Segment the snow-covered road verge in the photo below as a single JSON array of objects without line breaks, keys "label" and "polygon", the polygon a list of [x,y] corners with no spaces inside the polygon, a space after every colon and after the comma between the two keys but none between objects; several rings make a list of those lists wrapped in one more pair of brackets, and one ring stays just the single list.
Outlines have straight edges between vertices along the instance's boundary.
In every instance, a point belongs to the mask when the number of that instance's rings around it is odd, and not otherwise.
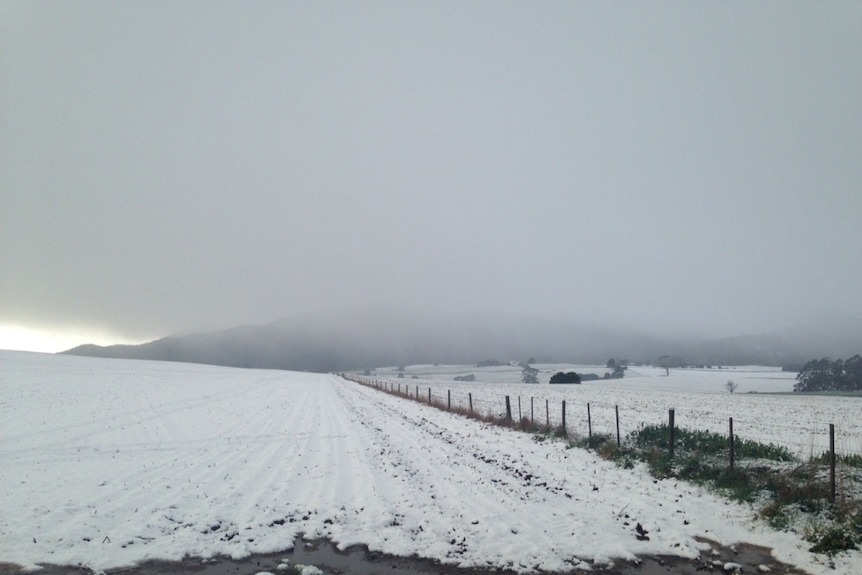
[{"label": "snow-covered road verge", "polygon": [[839,556],[835,571],[805,549],[809,546],[794,535],[775,532],[752,522],[750,510],[678,481],[655,481],[644,469],[624,470],[583,450],[463,418],[326,375],[0,352],[0,493],[0,560],[32,567],[38,563],[81,564],[103,570],[151,559],[179,559],[185,555],[234,557],[289,549],[296,535],[329,539],[344,547],[359,543],[386,554],[422,556],[457,565],[507,567],[523,572],[571,570],[574,566],[633,560],[641,554],[697,555],[699,535],[726,544],[742,541],[772,547],[777,558],[815,573],[856,573],[860,563],[860,554]]}]

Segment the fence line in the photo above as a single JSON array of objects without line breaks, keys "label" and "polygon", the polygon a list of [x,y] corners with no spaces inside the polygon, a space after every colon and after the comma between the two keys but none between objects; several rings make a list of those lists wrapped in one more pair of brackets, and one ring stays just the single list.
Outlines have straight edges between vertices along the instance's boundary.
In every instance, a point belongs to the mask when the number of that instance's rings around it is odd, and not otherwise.
[{"label": "fence line", "polygon": [[[830,499],[834,504],[836,500],[836,465],[837,461],[835,425],[831,422],[828,426],[829,448],[817,456],[826,460],[829,466]],[[405,385],[404,393],[401,392],[401,384],[385,380],[370,379],[363,377],[352,377],[342,374],[345,379],[389,393],[410,398],[410,388]],[[521,395],[517,396],[518,406],[518,421],[514,420],[510,395],[505,395],[505,424],[527,427],[527,423],[534,427],[534,404],[535,396],[530,396],[530,419],[526,418],[522,411]],[[669,460],[674,458],[676,443],[675,436],[677,428],[674,408],[669,408],[667,428],[669,433],[668,450]],[[734,431],[734,418],[728,417],[728,464],[730,471],[735,468],[735,445],[737,437]],[[431,385],[427,389],[427,404],[449,411],[453,410],[451,389],[446,390],[446,403],[434,399]],[[562,436],[571,436],[567,422],[566,400],[562,399],[560,407],[561,421],[557,433]],[[614,404],[614,412],[616,445],[621,446],[619,406]],[[587,436],[590,440],[593,436],[592,413],[589,401],[586,405]],[[468,413],[475,416],[482,415],[474,411],[472,392],[468,392]],[[548,398],[546,401],[546,429],[551,430]],[[422,401],[417,384],[413,400]],[[846,452],[840,455],[858,456],[860,453]]]},{"label": "fence line", "polygon": [[[577,405],[571,398],[557,402],[537,395],[512,396],[501,394],[496,399],[476,396],[476,387],[468,390],[445,388],[445,395],[435,396],[434,388],[440,389],[446,386],[435,383],[420,390],[420,386],[365,376],[342,375],[346,379],[426,403],[436,404],[448,410],[461,410],[481,416],[506,418],[511,423],[525,419],[532,424],[541,425],[541,415],[537,416],[535,408],[545,399],[544,425],[549,428],[560,427],[566,435],[591,437],[599,434],[614,437],[618,441],[646,425],[666,423],[667,408],[657,407],[643,411],[632,420],[625,406],[617,403],[592,400]],[[748,434],[745,418],[719,415],[696,408],[675,411],[675,427],[728,435],[728,418],[733,417],[733,440],[745,439],[784,447],[801,458],[807,457],[813,458],[829,452],[830,444],[839,456],[862,456],[862,435],[836,435],[830,443],[829,427],[832,423],[825,424],[820,428],[777,424],[761,425],[759,429],[776,429],[774,434]],[[810,436],[808,441],[788,438],[781,430],[790,430]],[[529,398],[529,418],[524,414],[522,398]],[[514,407],[518,409],[517,420],[514,415]],[[855,424],[849,428],[859,428]]]}]

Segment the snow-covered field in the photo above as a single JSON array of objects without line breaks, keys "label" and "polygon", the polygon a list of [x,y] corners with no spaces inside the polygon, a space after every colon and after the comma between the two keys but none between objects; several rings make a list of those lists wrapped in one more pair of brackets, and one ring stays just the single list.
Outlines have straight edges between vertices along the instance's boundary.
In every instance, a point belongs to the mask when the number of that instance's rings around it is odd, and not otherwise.
[{"label": "snow-covered field", "polygon": [[[333,540],[342,547],[362,543],[379,552],[435,558],[454,565],[510,567],[522,572],[565,570],[595,562],[626,561],[643,554],[696,555],[699,535],[727,544],[739,541],[774,547],[776,557],[814,573],[858,574],[862,560],[858,552],[837,557],[835,570],[807,551],[808,544],[791,534],[774,532],[751,520],[750,510],[678,481],[654,481],[644,469],[623,470],[580,449],[566,449],[562,442],[533,440],[529,435],[472,421],[326,375],[233,369],[170,363],[96,359],[0,351],[0,561],[32,567],[39,563],[82,564],[97,570],[129,565],[148,559],[224,555],[235,557],[290,548],[296,534]],[[770,398],[675,390],[667,378],[657,386],[645,386],[642,395],[675,394],[678,410],[689,397],[704,410],[711,395],[733,406]],[[626,381],[600,388],[611,402],[641,394],[624,393]],[[804,412],[816,398],[791,398]],[[636,539],[636,524],[648,530],[649,540]],[[554,393],[581,393],[594,388],[587,385]],[[655,400],[655,410],[664,411],[664,400]],[[827,422],[847,415],[828,413]]]},{"label": "snow-covered field", "polygon": [[[835,424],[837,453],[862,455],[862,397],[791,395],[796,374],[760,366],[741,366],[707,369],[671,369],[669,375],[661,367],[630,367],[623,379],[587,381],[579,385],[547,385],[551,375],[559,371],[603,374],[612,371],[603,367],[563,364],[533,366],[540,370],[538,385],[520,384],[521,367],[505,366],[479,368],[468,366],[407,366],[401,379],[395,367],[376,370],[372,378],[409,388],[414,396],[418,385],[420,395],[426,399],[429,387],[437,400],[446,400],[450,391],[453,406],[467,407],[470,393],[475,410],[500,414],[505,413],[505,396],[509,394],[515,418],[520,398],[522,416],[531,417],[531,396],[534,419],[559,426],[562,420],[562,401],[566,400],[566,423],[570,433],[586,436],[588,432],[587,407],[588,402],[593,433],[616,434],[616,412],[618,407],[621,436],[643,425],[667,423],[669,410],[674,409],[676,426],[728,434],[729,418],[733,418],[735,436],[784,446],[798,457],[807,458],[827,450],[829,445],[829,424]],[[455,376],[473,374],[477,380],[468,383],[454,381]],[[738,385],[732,396],[725,387],[729,379]]]}]

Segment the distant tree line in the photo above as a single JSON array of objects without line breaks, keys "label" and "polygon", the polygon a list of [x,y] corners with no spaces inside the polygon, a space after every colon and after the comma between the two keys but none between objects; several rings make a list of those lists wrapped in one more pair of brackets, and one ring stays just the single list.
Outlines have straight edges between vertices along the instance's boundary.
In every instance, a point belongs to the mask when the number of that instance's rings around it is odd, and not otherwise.
[{"label": "distant tree line", "polygon": [[797,382],[794,386],[794,392],[827,391],[862,391],[862,357],[858,354],[846,360],[839,359],[834,361],[827,358],[811,360],[804,365],[796,377]]},{"label": "distant tree line", "polygon": [[581,376],[575,372],[570,372],[566,373],[562,372],[558,372],[550,378],[549,383],[554,384],[581,384]]}]

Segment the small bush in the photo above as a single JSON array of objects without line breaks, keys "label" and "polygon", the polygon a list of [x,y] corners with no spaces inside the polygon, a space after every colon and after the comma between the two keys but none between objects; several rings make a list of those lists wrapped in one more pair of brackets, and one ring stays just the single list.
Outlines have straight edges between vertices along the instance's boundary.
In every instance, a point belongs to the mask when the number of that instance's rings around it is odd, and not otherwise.
[{"label": "small bush", "polygon": [[824,553],[829,555],[833,555],[837,552],[841,551],[858,549],[858,546],[862,540],[862,531],[857,524],[856,529],[840,524],[834,524],[824,527],[814,527],[805,539],[815,544],[808,550],[815,553]]}]

